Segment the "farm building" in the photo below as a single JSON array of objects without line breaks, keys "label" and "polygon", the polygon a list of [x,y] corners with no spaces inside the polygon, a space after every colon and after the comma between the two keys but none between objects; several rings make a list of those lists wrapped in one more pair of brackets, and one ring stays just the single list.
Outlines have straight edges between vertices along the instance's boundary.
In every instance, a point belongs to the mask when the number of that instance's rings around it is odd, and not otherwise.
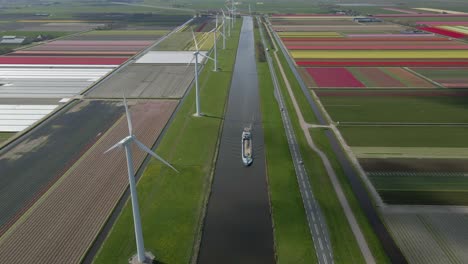
[{"label": "farm building", "polygon": [[372,17],[358,17],[353,19],[354,22],[362,23],[377,22],[382,22],[382,20],[378,18]]},{"label": "farm building", "polygon": [[26,41],[26,37],[19,36],[21,37],[13,36],[2,36],[1,41],[0,39],[0,44],[22,44]]}]

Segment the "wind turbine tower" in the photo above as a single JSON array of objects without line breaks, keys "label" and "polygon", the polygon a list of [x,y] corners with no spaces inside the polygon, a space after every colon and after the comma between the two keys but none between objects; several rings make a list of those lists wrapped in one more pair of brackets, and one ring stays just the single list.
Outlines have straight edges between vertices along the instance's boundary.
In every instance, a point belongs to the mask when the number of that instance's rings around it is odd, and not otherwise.
[{"label": "wind turbine tower", "polygon": [[189,62],[189,66],[195,59],[195,78],[196,98],[196,112],[194,115],[198,117],[202,115],[200,108],[199,84],[198,77],[198,65],[199,57],[197,56],[201,56],[214,61],[214,59],[204,54],[200,53],[198,43],[195,36],[195,35],[192,29],[192,35],[196,50],[193,54],[194,58]]},{"label": "wind turbine tower", "polygon": [[136,262],[133,256],[133,263],[151,263],[154,257],[150,253],[146,254],[145,253],[140,214],[135,180],[135,176],[133,164],[133,159],[131,146],[134,142],[137,147],[160,161],[175,171],[178,172],[174,167],[139,141],[133,133],[131,118],[126,99],[124,93],[124,104],[128,125],[129,135],[114,145],[105,152],[106,153],[116,148],[124,147],[126,155],[129,182],[132,206],[135,233],[137,248]]},{"label": "wind turbine tower", "polygon": [[215,24],[215,28],[213,29],[214,39],[214,71],[216,71],[218,70],[217,63],[217,33],[216,35],[218,28],[218,14],[216,14]]},{"label": "wind turbine tower", "polygon": [[235,23],[236,16],[235,15],[235,11],[234,0],[231,0],[231,7],[232,23],[232,27],[234,27]]},{"label": "wind turbine tower", "polygon": [[[225,25],[227,21],[225,21],[231,19],[231,17],[230,16],[226,17],[223,9],[221,9],[221,10],[223,14],[224,23]],[[228,35],[230,38],[231,34],[231,22],[229,22],[227,23],[228,27]],[[229,12],[229,9],[226,5],[226,8]],[[223,26],[223,32],[225,29],[223,24]]]}]

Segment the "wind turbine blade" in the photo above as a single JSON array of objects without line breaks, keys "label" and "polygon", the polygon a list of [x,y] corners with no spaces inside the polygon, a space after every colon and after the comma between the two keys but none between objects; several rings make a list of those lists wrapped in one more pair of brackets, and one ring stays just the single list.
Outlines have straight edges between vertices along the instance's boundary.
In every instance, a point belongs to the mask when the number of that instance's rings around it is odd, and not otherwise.
[{"label": "wind turbine blade", "polygon": [[221,32],[223,31],[218,31],[217,33],[219,34],[223,37],[225,37],[225,35]]},{"label": "wind turbine blade", "polygon": [[128,124],[129,134],[132,135],[133,135],[133,130],[131,118],[129,109],[127,103],[126,97],[124,95],[124,105],[126,113],[127,120]]},{"label": "wind turbine blade", "polygon": [[195,35],[193,31],[193,29],[191,30],[193,39],[196,49],[196,51],[199,51],[198,45]]},{"label": "wind turbine blade", "polygon": [[121,142],[119,142],[117,143],[104,152],[104,154],[105,154],[116,148],[121,146],[122,145]]},{"label": "wind turbine blade", "polygon": [[136,143],[139,148],[147,153],[160,161],[164,164],[166,165],[178,173],[179,173],[179,171],[173,167],[173,166],[158,155],[151,150],[138,140],[139,139],[134,138],[134,142]]},{"label": "wind turbine blade", "polygon": [[198,55],[202,55],[201,56],[211,60],[214,61],[214,59],[208,56],[201,53]]},{"label": "wind turbine blade", "polygon": [[193,56],[191,60],[187,63],[187,68],[192,64],[195,58],[195,56]]}]

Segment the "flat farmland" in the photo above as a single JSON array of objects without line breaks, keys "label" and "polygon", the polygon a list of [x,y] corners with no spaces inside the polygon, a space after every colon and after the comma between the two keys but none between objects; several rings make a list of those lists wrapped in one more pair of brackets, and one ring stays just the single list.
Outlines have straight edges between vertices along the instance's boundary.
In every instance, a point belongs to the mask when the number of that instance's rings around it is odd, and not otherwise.
[{"label": "flat farmland", "polygon": [[[96,68],[88,67],[27,67],[23,66],[19,67],[1,67],[0,70],[0,84],[0,98],[56,98],[55,104],[60,99],[66,97],[72,97],[76,95],[110,72],[113,68],[95,67]],[[34,104],[34,102],[28,104]]]},{"label": "flat farmland", "polygon": [[0,181],[2,188],[0,195],[0,206],[2,213],[0,217],[0,234],[4,233],[9,226],[37,199],[67,171],[71,165],[99,139],[102,135],[121,115],[124,109],[113,102],[95,101],[86,101],[72,104],[68,107],[62,110],[52,118],[22,137],[9,147],[1,150],[0,155],[0,166],[2,170]]},{"label": "flat farmland", "polygon": [[165,39],[155,47],[151,50],[162,51],[185,50],[186,50],[193,45],[193,40],[192,33],[190,32],[185,32],[181,31],[183,32],[176,32],[172,34],[172,35]]},{"label": "flat farmland", "polygon": [[[468,113],[466,109],[468,94],[468,44],[455,38],[466,38],[468,27],[464,24],[468,15],[418,14],[418,10],[386,7],[385,13],[393,12],[398,14],[374,15],[385,19],[385,23],[369,23],[355,24],[349,20],[337,18],[323,18],[319,15],[291,17],[272,17],[273,27],[282,41],[290,56],[295,62],[300,75],[307,86],[313,90],[338,128],[366,173],[369,180],[387,206],[381,208],[389,229],[409,263],[468,263],[466,250],[467,222],[466,214],[457,218],[452,214],[417,214],[412,210],[440,210],[441,206],[468,206]],[[412,31],[419,28],[408,26],[410,21],[426,21],[425,33]],[[382,7],[369,7],[368,10],[382,10]],[[398,211],[401,206],[404,213]],[[374,12],[364,11],[360,14]]]},{"label": "flat farmland", "polygon": [[350,68],[350,70],[366,87],[385,88],[437,88],[434,84],[412,73],[401,68],[387,68],[382,67],[378,68]]},{"label": "flat farmland", "polygon": [[353,88],[366,87],[362,83],[353,76],[347,69],[343,68],[306,68],[305,70],[312,78],[317,87],[322,88],[327,88],[346,87]]},{"label": "flat farmland", "polygon": [[341,46],[315,45],[311,45],[287,45],[288,50],[351,50],[410,50],[444,50],[448,49],[457,50],[464,50],[468,49],[468,45],[446,45],[448,46],[440,45],[386,45],[388,44],[372,45],[367,44],[365,45]]},{"label": "flat farmland", "polygon": [[86,49],[80,50],[77,51],[73,50],[69,50],[57,51],[53,49],[49,50],[19,50],[12,53],[8,54],[8,56],[52,56],[50,57],[57,56],[73,56],[77,57],[79,56],[94,57],[98,56],[103,57],[109,56],[110,57],[122,57],[124,56],[129,57],[134,55],[137,53],[134,51],[109,51],[102,49],[99,51],[86,51]]},{"label": "flat farmland", "polygon": [[120,56],[104,56],[100,57],[96,56],[87,57],[67,56],[0,56],[0,63],[2,66],[21,65],[23,66],[28,65],[54,65],[52,66],[61,65],[108,65],[117,66],[128,60],[128,56],[124,57]]},{"label": "flat farmland", "polygon": [[299,39],[306,38],[340,38],[345,37],[337,32],[330,31],[316,32],[294,32],[286,31],[284,32],[280,32],[276,33],[281,37],[284,38],[301,38]]},{"label": "flat farmland", "polygon": [[[33,208],[28,214],[16,224],[0,242],[0,259],[8,263],[34,262],[41,263],[79,263],[100,230],[128,185],[125,157],[123,150],[116,150],[104,155],[104,151],[128,134],[128,130],[125,118],[120,118],[117,124],[82,157],[62,178]],[[136,135],[143,144],[152,146],[174,110],[178,102],[173,101],[154,101],[140,102],[130,108]],[[134,148],[134,163],[137,168],[142,164],[146,154]],[[54,238],[54,243],[44,243],[44,236]]]},{"label": "flat farmland", "polygon": [[[323,42],[331,42],[337,45],[343,45],[339,43],[345,43],[350,45],[354,43],[357,45],[362,45],[362,43],[383,42],[389,44],[389,45],[395,42],[409,42],[414,43],[435,44],[435,42],[440,42],[445,44],[452,43],[456,43],[460,46],[460,42],[451,41],[449,38],[426,34],[422,35],[416,35],[407,34],[409,35],[401,34],[397,35],[393,34],[363,34],[358,37],[351,37],[347,36],[342,38],[329,38],[325,37],[319,38],[312,38],[305,36],[298,38],[282,37],[282,41],[285,43],[292,42],[297,42],[302,41],[307,42],[311,42],[315,43],[319,45]],[[281,31],[277,33],[280,35]]]},{"label": "flat farmland", "polygon": [[[158,51],[176,51],[191,50],[195,50],[195,46],[193,42],[193,37],[190,31],[183,31],[174,33],[170,36],[164,40],[151,50]],[[213,39],[214,35],[212,33],[204,32],[196,32],[195,34],[200,50],[209,50],[213,45]]]},{"label": "flat farmland", "polygon": [[363,147],[353,146],[352,149],[353,153],[359,158],[435,158],[439,159],[443,158],[464,159],[468,159],[468,148],[458,147],[391,147],[384,147],[380,146],[374,147]]},{"label": "flat farmland", "polygon": [[134,64],[127,67],[115,74],[105,82],[101,83],[88,93],[86,97],[95,98],[122,98],[122,89],[126,89],[126,93],[129,98],[181,98],[189,86],[193,78],[194,66],[178,65],[150,64]]},{"label": "flat farmland", "polygon": [[402,26],[394,24],[388,24],[368,25],[356,24],[354,25],[277,25],[273,26],[274,30],[282,32],[283,31],[294,32],[292,31],[305,32],[312,32],[331,31],[342,32],[340,33],[349,32],[353,33],[358,32],[374,32],[391,33],[393,32],[398,33],[405,29]]},{"label": "flat farmland", "polygon": [[328,67],[326,68],[298,68],[307,84],[310,88],[387,88],[438,88],[434,84],[402,68],[374,67],[351,67],[343,68],[345,67],[335,68]]},{"label": "flat farmland", "polygon": [[468,236],[468,216],[464,213],[440,212],[432,212],[417,213],[411,212],[411,207],[406,210],[383,212],[384,218],[386,223],[397,243],[410,263],[421,264],[456,263],[464,263],[468,262],[468,255],[466,252],[466,239]]},{"label": "flat farmland", "polygon": [[38,22],[34,20],[30,20],[29,22],[23,21],[24,26],[15,30],[22,31],[48,31],[71,32],[78,32],[91,30],[100,27],[105,25],[101,23],[95,23],[73,22],[66,23],[62,22],[52,22],[46,23],[42,22]]},{"label": "flat farmland", "polygon": [[423,67],[419,68],[412,68],[410,69],[420,74],[437,82],[443,86],[447,88],[468,88],[468,68],[446,68]]},{"label": "flat farmland", "polygon": [[468,127],[464,126],[385,126],[382,124],[373,126],[348,126],[340,125],[339,128],[348,145],[355,147],[389,147],[402,148],[406,147],[425,148],[468,148],[468,139],[466,136],[468,133]]},{"label": "flat farmland", "polygon": [[365,51],[361,50],[354,50],[350,51],[346,50],[321,50],[319,51],[310,50],[306,51],[290,51],[293,58],[308,59],[403,59],[423,59],[427,60],[432,59],[468,59],[468,50],[446,50],[442,51],[438,50],[425,50],[421,51],[417,50],[382,50],[384,51],[369,50]]},{"label": "flat farmland", "polygon": [[14,136],[13,135],[16,133],[0,132],[0,145],[6,141],[10,138]]},{"label": "flat farmland", "polygon": [[312,19],[308,20],[304,19],[299,20],[297,19],[271,19],[271,21],[274,26],[291,25],[357,25],[357,23],[350,19],[336,19],[322,20]]},{"label": "flat farmland", "polygon": [[468,37],[468,31],[464,29],[460,29],[456,27],[448,26],[443,26],[439,27],[419,27],[418,29],[434,33],[452,38],[462,39]]},{"label": "flat farmland", "polygon": [[[416,59],[403,59],[399,58],[387,59],[378,59],[372,58],[362,59],[358,58],[354,59],[330,58],[296,58],[296,65],[303,67],[468,67],[468,59],[426,59],[422,58]],[[329,53],[334,51],[328,51]]]},{"label": "flat farmland", "polygon": [[353,123],[372,123],[376,124],[393,123],[419,124],[430,123],[468,123],[468,109],[465,107],[468,102],[468,96],[404,96],[404,94],[393,98],[389,96],[362,96],[365,94],[355,93],[353,97],[348,94],[341,96],[325,96],[321,95],[320,99],[333,120],[338,121],[342,124]]},{"label": "flat farmland", "polygon": [[169,33],[169,30],[96,30],[72,36],[67,38],[67,40],[87,40],[91,41],[108,40],[108,41],[113,40],[132,40],[136,41],[141,40],[156,40],[165,34]]},{"label": "flat farmland", "polygon": [[86,40],[88,41],[78,40],[57,40],[44,44],[36,46],[26,49],[22,51],[48,51],[61,52],[66,56],[68,51],[73,52],[79,51],[83,51],[87,52],[92,51],[96,52],[99,51],[103,52],[104,56],[107,52],[132,52],[134,54],[148,46],[152,44],[152,41],[106,41],[103,40],[99,41],[94,41]]},{"label": "flat farmland", "polygon": [[415,172],[406,170],[398,172],[377,171],[367,172],[368,177],[371,181],[385,203],[390,204],[411,204],[434,205],[468,205],[468,176],[464,174],[455,175],[451,172],[427,173]]},{"label": "flat farmland", "polygon": [[337,48],[344,49],[352,49],[368,47],[371,49],[374,47],[382,47],[386,49],[396,49],[402,46],[407,47],[417,46],[428,47],[427,46],[436,48],[443,47],[447,48],[460,46],[461,45],[464,47],[468,47],[468,45],[453,41],[428,41],[406,40],[400,40],[388,41],[370,38],[367,40],[352,40],[346,39],[338,41],[321,40],[307,39],[299,40],[284,38],[283,42],[288,49],[299,49],[299,47],[304,46],[310,49],[316,48],[318,49],[322,49],[327,46],[331,49]]}]

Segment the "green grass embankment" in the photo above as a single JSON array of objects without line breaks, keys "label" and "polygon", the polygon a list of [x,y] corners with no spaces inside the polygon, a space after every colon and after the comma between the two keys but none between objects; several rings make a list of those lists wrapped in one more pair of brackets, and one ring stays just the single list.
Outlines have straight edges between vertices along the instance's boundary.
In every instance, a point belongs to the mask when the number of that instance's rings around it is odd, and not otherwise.
[{"label": "green grass embankment", "polygon": [[359,204],[353,192],[346,176],[338,160],[333,151],[329,141],[325,134],[326,129],[318,128],[314,129],[310,129],[311,136],[318,147],[327,155],[338,177],[341,186],[358,222],[375,259],[379,263],[390,263],[390,262],[378,238],[374,232]]},{"label": "green grass embankment", "polygon": [[468,148],[468,139],[466,136],[468,133],[468,127],[462,126],[339,126],[340,131],[350,146],[369,147],[443,147]]},{"label": "green grass embankment", "polygon": [[[314,153],[309,147],[301,128],[291,100],[285,87],[283,78],[281,76],[276,63],[275,65],[282,88],[282,90],[291,119],[303,160],[304,164],[306,168],[315,198],[318,200],[326,220],[333,250],[334,259],[335,263],[364,263],[361,253],[337,197],[327,173],[319,156]],[[305,109],[303,105],[300,109]]]},{"label": "green grass embankment", "polygon": [[[272,211],[272,218],[274,226],[275,249],[278,263],[315,263],[317,262],[312,240],[308,226],[301,196],[299,189],[291,156],[281,117],[280,110],[274,95],[274,88],[267,62],[257,62],[257,67],[260,93],[262,117],[269,189]],[[256,41],[261,41],[257,28],[255,32]]]},{"label": "green grass embankment", "polygon": [[[219,72],[212,72],[213,65],[211,60],[207,63],[200,77],[201,91],[201,108],[206,117],[192,117],[195,110],[195,89],[191,90],[157,149],[157,153],[173,164],[181,173],[177,174],[154,160],[150,162],[138,184],[138,192],[146,250],[150,251],[156,256],[156,260],[162,263],[188,263],[196,252],[202,217],[203,210],[210,187],[211,181],[211,173],[214,162],[218,139],[228,93],[231,82],[231,77],[237,50],[240,26],[240,21],[228,41],[226,50],[218,50],[219,67],[223,70]],[[136,252],[131,209],[131,204],[127,203],[94,261],[96,263],[128,263],[128,258]]]},{"label": "green grass embankment", "polygon": [[12,138],[15,133],[4,132],[0,132],[0,145],[2,145],[2,143],[6,141],[7,141],[11,136]]}]

